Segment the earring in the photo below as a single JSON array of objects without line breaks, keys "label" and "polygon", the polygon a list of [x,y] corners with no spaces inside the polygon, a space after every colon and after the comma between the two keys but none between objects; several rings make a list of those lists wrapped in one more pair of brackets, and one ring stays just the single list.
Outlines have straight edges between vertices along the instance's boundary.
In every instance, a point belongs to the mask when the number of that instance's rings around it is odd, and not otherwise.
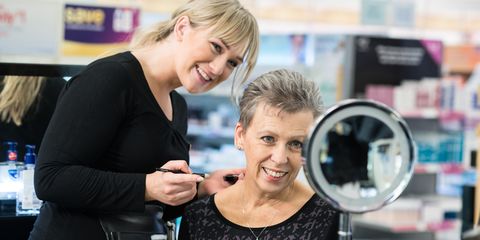
[{"label": "earring", "polygon": [[244,149],[240,146],[236,146],[237,149],[241,151]]}]

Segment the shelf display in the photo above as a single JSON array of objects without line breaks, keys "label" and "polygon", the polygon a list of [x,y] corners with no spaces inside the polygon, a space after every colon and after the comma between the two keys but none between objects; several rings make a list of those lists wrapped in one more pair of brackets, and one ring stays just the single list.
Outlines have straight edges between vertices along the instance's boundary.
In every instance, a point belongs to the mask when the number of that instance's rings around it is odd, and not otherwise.
[{"label": "shelf display", "polygon": [[350,64],[351,74],[346,76],[350,78],[346,81],[351,84],[349,96],[355,97],[364,95],[368,84],[379,85],[399,86],[402,81],[409,80],[419,80],[425,78],[439,78],[441,73],[443,50],[443,46],[441,42],[437,40],[428,40],[400,39],[381,37],[363,36],[353,36],[348,40],[348,45],[351,57],[345,61]]}]

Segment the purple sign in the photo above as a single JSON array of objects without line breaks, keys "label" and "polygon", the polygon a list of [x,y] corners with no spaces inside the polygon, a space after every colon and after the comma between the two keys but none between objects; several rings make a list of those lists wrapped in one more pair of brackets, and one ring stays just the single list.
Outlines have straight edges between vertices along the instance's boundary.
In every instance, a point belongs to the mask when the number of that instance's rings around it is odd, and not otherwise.
[{"label": "purple sign", "polygon": [[130,41],[132,35],[135,29],[139,24],[139,18],[140,10],[135,8],[127,7],[110,7],[88,6],[66,4],[64,11],[64,40],[69,41],[93,44],[103,44],[122,43]]}]

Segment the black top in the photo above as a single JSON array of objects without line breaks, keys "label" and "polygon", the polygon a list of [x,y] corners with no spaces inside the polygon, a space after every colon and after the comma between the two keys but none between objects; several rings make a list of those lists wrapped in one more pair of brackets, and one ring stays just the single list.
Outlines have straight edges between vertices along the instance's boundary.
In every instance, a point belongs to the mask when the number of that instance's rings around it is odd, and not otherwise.
[{"label": "black top", "polygon": [[[173,111],[173,121],[168,121],[149,88],[140,64],[129,51],[98,60],[92,63],[82,72],[70,80],[62,93],[40,149],[35,172],[35,188],[39,198],[46,201],[41,210],[31,235],[31,239],[106,239],[99,223],[98,214],[130,211],[139,212],[144,210],[145,183],[146,173],[150,173],[170,160],[184,159],[188,161],[189,144],[186,140],[187,122],[186,102],[175,90],[170,94]],[[183,206],[173,207],[167,206],[163,219],[169,219],[179,216],[183,211]]]},{"label": "black top", "polygon": [[[3,143],[7,141],[13,141],[17,142],[18,160],[23,162],[23,158],[26,144],[32,144],[37,146],[35,150],[37,153],[51,117],[54,111],[59,94],[65,85],[66,81],[61,78],[48,78],[42,86],[37,97],[22,120],[22,126],[16,126],[13,122],[7,123],[0,121],[0,161],[6,161],[6,147]],[[0,92],[3,87],[2,80],[0,82]]]},{"label": "black top", "polygon": [[[285,221],[275,225],[269,226],[261,233],[264,228],[250,228],[260,239],[293,239],[324,240],[339,239],[337,234],[338,228],[339,214],[323,200],[315,194],[309,200],[299,211]],[[180,227],[179,238],[181,240],[195,239],[196,240],[226,239],[245,240],[256,240],[255,236],[251,233],[249,228],[234,223],[225,218],[220,212],[214,202],[214,195],[213,195],[197,201],[187,207]]]}]

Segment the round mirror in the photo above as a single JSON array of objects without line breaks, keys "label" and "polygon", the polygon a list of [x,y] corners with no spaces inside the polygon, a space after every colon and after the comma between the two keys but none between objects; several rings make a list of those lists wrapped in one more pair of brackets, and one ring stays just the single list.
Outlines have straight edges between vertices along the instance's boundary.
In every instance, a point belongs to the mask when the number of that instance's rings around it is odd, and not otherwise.
[{"label": "round mirror", "polygon": [[317,119],[310,132],[303,151],[305,175],[312,188],[323,198],[336,208],[344,212],[361,213],[378,209],[396,199],[406,187],[411,178],[416,157],[415,145],[407,125],[400,115],[385,105],[374,101],[366,100],[344,100],[329,109]]}]

